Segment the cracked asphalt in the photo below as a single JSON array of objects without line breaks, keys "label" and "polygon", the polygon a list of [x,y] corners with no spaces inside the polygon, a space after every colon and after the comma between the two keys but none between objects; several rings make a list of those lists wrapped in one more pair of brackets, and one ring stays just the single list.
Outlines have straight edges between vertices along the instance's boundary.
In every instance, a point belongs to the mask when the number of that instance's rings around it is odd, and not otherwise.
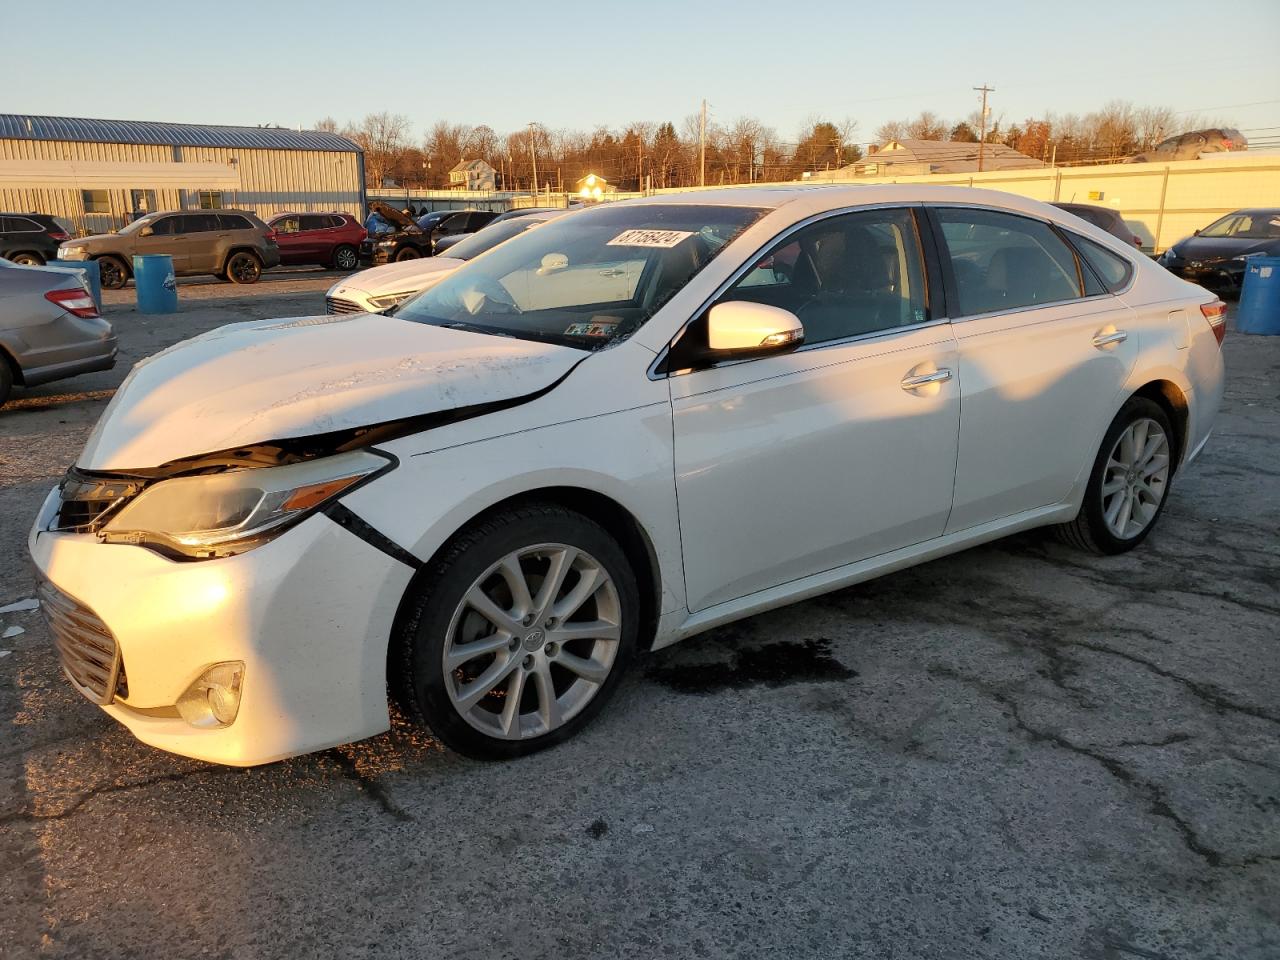
[{"label": "cracked asphalt", "polygon": [[[0,958],[129,958],[462,957],[1218,958],[1280,958],[1280,339],[1227,336],[1228,397],[1206,454],[1178,479],[1159,528],[1137,552],[1111,559],[1086,556],[1033,532],[737,624],[642,659],[607,711],[576,741],[525,760],[495,766],[461,759],[409,725],[358,744],[246,771],[172,757],[139,744],[64,682],[38,611],[0,611]],[[34,595],[24,536],[41,499],[71,461],[130,362],[169,343],[227,321],[319,312],[331,275],[272,275],[255,289],[184,283],[178,316],[139,317],[129,291],[107,294],[125,352],[118,369],[32,390],[0,413],[0,608]]]}]

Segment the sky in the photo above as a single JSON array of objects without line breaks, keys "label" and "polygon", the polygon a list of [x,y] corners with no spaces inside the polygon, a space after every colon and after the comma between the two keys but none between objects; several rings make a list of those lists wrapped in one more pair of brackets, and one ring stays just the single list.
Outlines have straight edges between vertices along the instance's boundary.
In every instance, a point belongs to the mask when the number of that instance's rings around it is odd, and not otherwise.
[{"label": "sky", "polygon": [[328,115],[341,123],[383,110],[408,116],[416,140],[438,120],[489,126],[503,134],[535,120],[551,129],[621,128],[631,121],[672,121],[678,129],[706,97],[711,120],[727,126],[740,116],[753,116],[792,142],[812,118],[858,121],[857,141],[870,141],[881,123],[931,110],[954,123],[978,107],[975,85],[990,84],[992,115],[1007,125],[1047,113],[1086,113],[1115,98],[1233,122],[1250,137],[1280,135],[1280,0],[1232,0],[1219,16],[1205,0],[1071,0],[1067,3],[893,0],[788,3],[777,0],[646,0],[642,3],[481,0],[463,3],[258,0],[209,2],[116,0],[105,17],[100,3],[73,2],[0,5],[7,54],[0,63],[0,112],[179,122],[310,127]]}]

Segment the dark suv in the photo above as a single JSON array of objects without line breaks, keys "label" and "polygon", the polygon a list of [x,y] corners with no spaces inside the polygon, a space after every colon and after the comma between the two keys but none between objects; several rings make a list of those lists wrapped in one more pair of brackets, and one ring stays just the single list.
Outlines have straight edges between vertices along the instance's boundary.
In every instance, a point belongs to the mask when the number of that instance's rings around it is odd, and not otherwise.
[{"label": "dark suv", "polygon": [[1077,216],[1109,233],[1126,244],[1141,249],[1142,243],[1141,238],[1132,232],[1118,212],[1113,209],[1094,205],[1065,202],[1054,202],[1053,206]]},{"label": "dark suv", "polygon": [[433,256],[435,241],[444,236],[475,232],[488,224],[498,215],[494,212],[477,210],[437,211],[422,215],[415,221],[407,215],[379,201],[373,201],[369,207],[393,225],[392,232],[369,237],[361,246],[361,260],[377,265]]},{"label": "dark suv", "polygon": [[136,255],[165,254],[172,257],[175,275],[214,275],[240,284],[256,282],[264,269],[280,264],[280,252],[273,231],[253,214],[242,210],[162,212],[148,215],[132,222],[117,233],[91,236],[65,242],[59,248],[59,258],[70,260],[96,260],[99,264],[102,286],[111,289],[123,288],[132,274],[132,258]]},{"label": "dark suv", "polygon": [[69,238],[67,232],[50,216],[37,213],[20,214],[16,213],[0,213],[0,257],[25,265],[39,266],[56,258],[59,244]]},{"label": "dark suv", "polygon": [[282,265],[313,264],[340,270],[354,270],[358,265],[358,249],[366,234],[365,228],[350,215],[336,211],[328,213],[286,213],[273,216],[267,224],[275,232],[280,251]]}]

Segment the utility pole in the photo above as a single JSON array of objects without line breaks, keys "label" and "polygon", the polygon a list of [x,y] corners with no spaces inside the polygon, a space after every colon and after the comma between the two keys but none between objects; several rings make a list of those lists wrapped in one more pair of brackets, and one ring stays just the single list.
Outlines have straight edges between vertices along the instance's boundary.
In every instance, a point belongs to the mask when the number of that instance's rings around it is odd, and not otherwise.
[{"label": "utility pole", "polygon": [[980,118],[980,133],[977,172],[983,172],[984,163],[986,123],[988,111],[987,102],[987,94],[996,91],[985,84],[981,88],[971,88],[982,93],[982,102]]},{"label": "utility pole", "polygon": [[705,98],[702,101],[700,125],[700,171],[699,186],[705,186],[705,157],[706,135],[706,122],[707,106]]},{"label": "utility pole", "polygon": [[530,140],[529,141],[532,168],[533,192],[536,198],[538,191],[538,178],[536,164],[535,129],[536,124],[533,122],[528,123]]}]

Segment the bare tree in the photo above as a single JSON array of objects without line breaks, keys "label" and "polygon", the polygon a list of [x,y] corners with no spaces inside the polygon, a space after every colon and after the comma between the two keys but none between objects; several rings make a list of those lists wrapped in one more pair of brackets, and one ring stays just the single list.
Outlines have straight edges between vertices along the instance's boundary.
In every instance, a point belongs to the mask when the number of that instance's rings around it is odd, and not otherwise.
[{"label": "bare tree", "polygon": [[409,119],[403,115],[382,112],[367,115],[357,127],[351,129],[350,135],[364,150],[367,179],[373,186],[381,186],[384,180],[401,161],[408,145]]}]

